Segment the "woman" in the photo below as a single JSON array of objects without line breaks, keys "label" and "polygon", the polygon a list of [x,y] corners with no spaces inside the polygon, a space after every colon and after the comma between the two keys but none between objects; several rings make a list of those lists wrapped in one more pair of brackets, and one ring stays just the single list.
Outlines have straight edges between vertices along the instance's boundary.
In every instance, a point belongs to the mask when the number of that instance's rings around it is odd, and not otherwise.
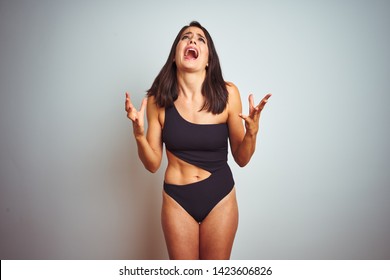
[{"label": "woman", "polygon": [[[235,85],[223,80],[220,64],[212,39],[207,30],[197,22],[192,22],[180,30],[173,44],[167,61],[148,91],[139,111],[135,109],[127,92],[125,106],[128,118],[132,120],[133,130],[137,145],[139,157],[147,170],[155,173],[160,166],[163,150],[163,143],[165,143],[168,162],[165,174],[161,220],[170,259],[229,259],[238,223],[238,210],[233,178],[227,162],[228,138],[234,159],[241,168],[248,163],[255,150],[260,114],[271,94],[266,95],[255,108],[252,94],[249,98],[249,115],[241,115],[242,107],[239,92]],[[145,109],[148,122],[146,136],[144,129],[144,119]]]}]

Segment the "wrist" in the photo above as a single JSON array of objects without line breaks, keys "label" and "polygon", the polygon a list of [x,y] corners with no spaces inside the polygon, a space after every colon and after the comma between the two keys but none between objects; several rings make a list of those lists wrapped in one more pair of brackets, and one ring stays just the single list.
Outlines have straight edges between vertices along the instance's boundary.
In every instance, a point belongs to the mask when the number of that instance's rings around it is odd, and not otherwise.
[{"label": "wrist", "polygon": [[257,133],[259,131],[255,130],[257,131],[249,130],[250,129],[246,130],[245,137],[252,138],[252,139],[256,139]]},{"label": "wrist", "polygon": [[136,140],[139,140],[143,138],[144,136],[144,132],[143,128],[137,127],[133,124],[133,133]]},{"label": "wrist", "polygon": [[135,136],[136,141],[138,141],[138,142],[143,140],[145,137],[143,133],[134,133],[134,138]]}]

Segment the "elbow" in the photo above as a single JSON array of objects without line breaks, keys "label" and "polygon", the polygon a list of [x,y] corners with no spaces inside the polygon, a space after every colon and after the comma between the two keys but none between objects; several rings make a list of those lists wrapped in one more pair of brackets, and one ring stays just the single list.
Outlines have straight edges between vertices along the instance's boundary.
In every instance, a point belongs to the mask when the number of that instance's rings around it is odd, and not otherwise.
[{"label": "elbow", "polygon": [[158,169],[159,168],[147,168],[147,170],[151,173],[156,173]]},{"label": "elbow", "polygon": [[155,173],[157,172],[159,168],[159,164],[152,164],[148,165],[145,165],[145,168],[151,173]]},{"label": "elbow", "polygon": [[156,173],[158,170],[160,166],[161,162],[161,157],[159,160],[158,158],[152,159],[148,159],[144,157],[140,156],[141,161],[145,169],[151,173]]},{"label": "elbow", "polygon": [[244,167],[248,164],[250,159],[246,159],[238,157],[234,157],[235,162],[237,163],[239,167],[243,168]]},{"label": "elbow", "polygon": [[244,167],[248,164],[249,161],[236,161],[236,163],[237,163],[239,167],[243,168]]}]

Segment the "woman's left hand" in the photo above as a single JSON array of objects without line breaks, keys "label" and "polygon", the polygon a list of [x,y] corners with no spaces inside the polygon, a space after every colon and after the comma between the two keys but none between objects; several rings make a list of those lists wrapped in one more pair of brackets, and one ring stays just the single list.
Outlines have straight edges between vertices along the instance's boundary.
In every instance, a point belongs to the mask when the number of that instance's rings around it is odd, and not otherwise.
[{"label": "woman's left hand", "polygon": [[261,112],[265,106],[271,96],[271,94],[267,94],[260,102],[255,108],[254,103],[254,99],[253,94],[250,94],[248,99],[249,101],[249,115],[238,114],[245,121],[246,133],[248,133],[251,135],[256,135],[259,129],[259,124],[260,116]]}]

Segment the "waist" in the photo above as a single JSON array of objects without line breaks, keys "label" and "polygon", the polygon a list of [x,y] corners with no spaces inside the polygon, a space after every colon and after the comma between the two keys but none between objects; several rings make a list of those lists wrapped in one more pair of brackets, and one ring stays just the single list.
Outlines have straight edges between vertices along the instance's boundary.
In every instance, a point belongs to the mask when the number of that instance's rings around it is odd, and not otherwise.
[{"label": "waist", "polygon": [[217,176],[221,176],[226,177],[233,178],[229,165],[226,163],[222,166],[212,172],[190,165],[188,166],[177,166],[173,164],[169,164],[166,170],[164,180],[164,184],[180,186],[184,186],[193,185],[200,182],[208,180],[212,177]]},{"label": "waist", "polygon": [[207,179],[211,174],[211,173],[205,170],[199,168],[195,166],[181,167],[173,166],[168,164],[168,166],[165,173],[164,182],[175,185],[186,185],[198,182]]},{"label": "waist", "polygon": [[227,161],[219,161],[215,163],[205,162],[200,164],[192,162],[188,162],[183,159],[179,158],[168,150],[165,152],[167,153],[168,165],[165,174],[164,182],[177,185],[185,185],[195,183],[199,181],[203,180],[209,177],[213,173],[217,170],[223,167],[228,167]]}]

